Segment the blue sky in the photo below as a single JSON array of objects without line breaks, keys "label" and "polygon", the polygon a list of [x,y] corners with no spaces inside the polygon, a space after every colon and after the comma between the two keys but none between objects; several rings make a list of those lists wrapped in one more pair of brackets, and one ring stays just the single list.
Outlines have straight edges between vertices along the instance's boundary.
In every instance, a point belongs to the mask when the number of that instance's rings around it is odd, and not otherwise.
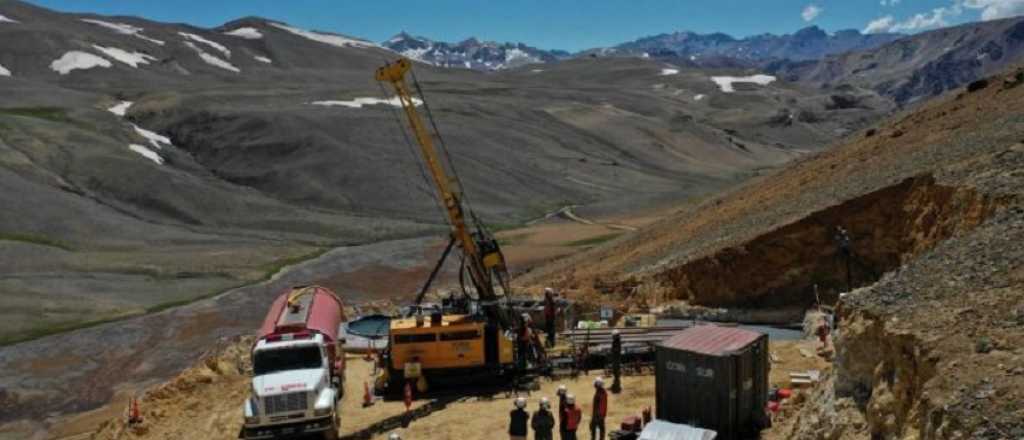
[{"label": "blue sky", "polygon": [[381,42],[402,30],[440,40],[455,41],[474,36],[487,40],[518,41],[543,48],[575,50],[612,45],[648,35],[679,30],[691,30],[703,33],[718,31],[740,36],[764,33],[790,33],[811,23],[830,31],[853,28],[858,30],[914,32],[945,25],[1024,14],[1024,0],[591,0],[587,1],[539,0],[500,1],[494,0],[389,0],[89,0],[30,0],[35,4],[63,11],[92,12],[108,15],[136,15],[159,21],[184,22],[205,27],[212,27],[242,16],[255,15],[281,20],[302,27],[338,32]]}]

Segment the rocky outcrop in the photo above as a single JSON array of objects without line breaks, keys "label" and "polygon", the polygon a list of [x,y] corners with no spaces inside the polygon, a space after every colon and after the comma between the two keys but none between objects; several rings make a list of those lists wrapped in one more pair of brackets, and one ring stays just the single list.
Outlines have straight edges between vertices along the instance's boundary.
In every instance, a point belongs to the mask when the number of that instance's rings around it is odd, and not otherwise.
[{"label": "rocky outcrop", "polygon": [[[704,306],[723,307],[796,306],[813,304],[816,300],[816,286],[819,299],[833,301],[840,290],[872,283],[882,275],[951,236],[971,229],[981,223],[1002,202],[967,188],[957,188],[936,184],[931,176],[922,176],[870,193],[823,210],[758,237],[742,245],[723,249],[714,254],[664,270],[654,278],[670,292],[671,297]],[[838,239],[836,230],[841,227],[848,231],[851,252],[847,274],[847,260]]]}]

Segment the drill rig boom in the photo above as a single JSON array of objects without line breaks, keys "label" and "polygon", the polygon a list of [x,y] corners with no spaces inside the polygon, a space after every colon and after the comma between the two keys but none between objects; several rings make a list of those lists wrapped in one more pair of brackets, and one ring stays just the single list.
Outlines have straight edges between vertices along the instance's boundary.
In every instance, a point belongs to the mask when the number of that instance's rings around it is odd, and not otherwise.
[{"label": "drill rig boom", "polygon": [[457,181],[451,179],[441,160],[432,135],[428,130],[420,116],[405,77],[411,69],[411,62],[404,58],[377,69],[376,79],[392,86],[408,121],[447,215],[453,242],[458,244],[464,256],[465,265],[478,298],[487,314],[496,319],[503,328],[508,329],[514,324],[505,309],[497,304],[499,296],[495,288],[495,280],[505,296],[509,293],[509,279],[504,259],[496,240],[489,234],[484,226],[475,221],[475,232],[468,226],[461,191]]}]

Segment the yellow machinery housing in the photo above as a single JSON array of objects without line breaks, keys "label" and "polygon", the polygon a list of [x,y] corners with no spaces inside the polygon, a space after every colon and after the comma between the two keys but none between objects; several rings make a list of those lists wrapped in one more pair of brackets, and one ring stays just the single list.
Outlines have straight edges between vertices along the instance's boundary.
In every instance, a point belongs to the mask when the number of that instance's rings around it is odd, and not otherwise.
[{"label": "yellow machinery housing", "polygon": [[390,358],[389,373],[405,379],[421,379],[421,390],[424,386],[422,382],[443,381],[447,378],[458,378],[478,372],[493,375],[494,366],[512,368],[514,361],[514,343],[504,336],[497,327],[488,324],[486,320],[464,315],[443,315],[432,319],[421,317],[392,320],[390,331]]}]

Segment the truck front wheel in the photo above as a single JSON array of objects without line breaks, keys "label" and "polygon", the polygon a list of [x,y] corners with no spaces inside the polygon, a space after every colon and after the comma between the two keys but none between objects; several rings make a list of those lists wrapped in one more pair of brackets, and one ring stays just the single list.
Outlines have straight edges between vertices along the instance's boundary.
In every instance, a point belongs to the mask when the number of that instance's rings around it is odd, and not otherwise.
[{"label": "truck front wheel", "polygon": [[332,422],[330,429],[324,433],[323,440],[338,440],[339,427],[339,423],[337,413],[334,413],[331,418]]}]

